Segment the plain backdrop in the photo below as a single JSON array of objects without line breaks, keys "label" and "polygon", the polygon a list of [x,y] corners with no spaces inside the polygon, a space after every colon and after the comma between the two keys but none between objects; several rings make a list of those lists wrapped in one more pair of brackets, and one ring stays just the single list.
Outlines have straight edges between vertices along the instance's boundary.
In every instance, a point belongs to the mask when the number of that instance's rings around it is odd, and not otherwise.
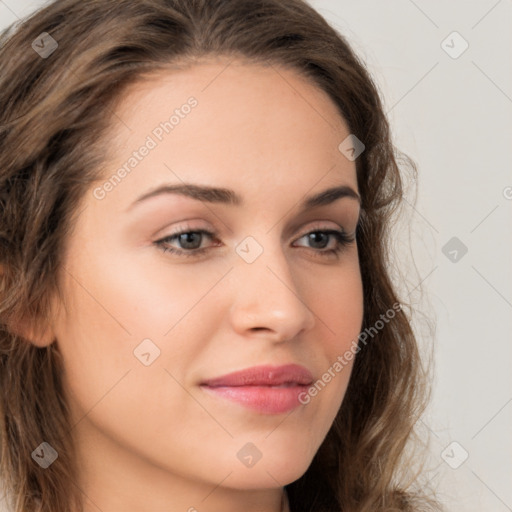
[{"label": "plain backdrop", "polygon": [[[430,439],[428,476],[448,510],[460,512],[512,512],[512,379],[511,375],[512,347],[512,146],[511,131],[512,109],[512,4],[510,0],[449,1],[403,0],[376,1],[310,0],[311,4],[347,39],[368,67],[382,93],[396,146],[414,160],[418,169],[417,196],[408,196],[395,235],[397,279],[406,299],[413,303],[418,313],[414,324],[425,354],[433,351],[434,384],[431,403],[420,424]],[[22,18],[44,4],[39,1],[0,0],[0,29]]]}]

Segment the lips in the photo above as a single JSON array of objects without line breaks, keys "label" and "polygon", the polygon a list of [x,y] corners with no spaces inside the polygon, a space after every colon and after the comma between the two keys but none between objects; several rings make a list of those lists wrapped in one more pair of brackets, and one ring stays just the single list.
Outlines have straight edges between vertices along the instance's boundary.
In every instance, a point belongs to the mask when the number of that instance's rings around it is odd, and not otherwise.
[{"label": "lips", "polygon": [[293,385],[310,385],[313,380],[313,376],[305,367],[294,364],[279,366],[258,366],[235,372],[219,377],[204,381],[202,384],[212,387],[228,386],[232,387],[237,386],[270,386]]},{"label": "lips", "polygon": [[313,383],[313,377],[310,371],[304,367],[296,364],[290,364],[281,366],[258,366],[235,372],[219,377],[207,380],[201,383],[201,388],[208,393],[232,401],[237,402],[243,406],[265,414],[277,414],[287,412],[301,405],[299,401],[299,395],[306,390]]}]

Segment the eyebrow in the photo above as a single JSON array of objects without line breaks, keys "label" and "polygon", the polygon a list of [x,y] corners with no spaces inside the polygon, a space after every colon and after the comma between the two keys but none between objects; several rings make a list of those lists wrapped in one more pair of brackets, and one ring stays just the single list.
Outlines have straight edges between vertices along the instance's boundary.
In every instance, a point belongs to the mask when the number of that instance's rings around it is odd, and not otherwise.
[{"label": "eyebrow", "polygon": [[[207,186],[188,183],[164,185],[158,187],[144,194],[138,198],[129,206],[128,210],[148,199],[164,194],[177,194],[197,200],[212,203],[223,204],[237,206],[242,206],[244,202],[241,196],[231,189]],[[300,203],[301,211],[330,204],[341,198],[349,198],[357,200],[361,205],[361,199],[358,193],[349,186],[345,185],[341,185],[327,189],[318,193],[308,196]]]}]

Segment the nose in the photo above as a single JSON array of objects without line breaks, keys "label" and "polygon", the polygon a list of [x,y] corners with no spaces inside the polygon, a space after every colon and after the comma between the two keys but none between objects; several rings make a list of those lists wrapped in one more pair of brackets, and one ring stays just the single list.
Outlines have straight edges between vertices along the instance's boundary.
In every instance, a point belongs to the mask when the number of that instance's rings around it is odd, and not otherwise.
[{"label": "nose", "polygon": [[304,295],[304,288],[306,276],[292,275],[289,264],[280,247],[271,250],[267,247],[259,257],[251,263],[241,260],[237,262],[237,266],[232,276],[235,282],[234,298],[230,313],[231,324],[236,332],[243,336],[256,335],[274,342],[280,342],[293,339],[300,333],[311,329],[315,323],[315,315],[307,303],[307,299]]}]

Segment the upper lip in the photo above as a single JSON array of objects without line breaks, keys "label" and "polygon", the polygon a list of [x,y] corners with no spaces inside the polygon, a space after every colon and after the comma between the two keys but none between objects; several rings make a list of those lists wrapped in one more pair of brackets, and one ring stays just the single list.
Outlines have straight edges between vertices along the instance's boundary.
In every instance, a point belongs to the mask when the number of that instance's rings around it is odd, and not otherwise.
[{"label": "upper lip", "polygon": [[262,365],[245,369],[207,380],[202,382],[202,385],[206,385],[210,387],[231,386],[276,386],[284,384],[309,385],[313,382],[313,377],[310,371],[301,365],[293,364],[288,364],[280,366]]}]

